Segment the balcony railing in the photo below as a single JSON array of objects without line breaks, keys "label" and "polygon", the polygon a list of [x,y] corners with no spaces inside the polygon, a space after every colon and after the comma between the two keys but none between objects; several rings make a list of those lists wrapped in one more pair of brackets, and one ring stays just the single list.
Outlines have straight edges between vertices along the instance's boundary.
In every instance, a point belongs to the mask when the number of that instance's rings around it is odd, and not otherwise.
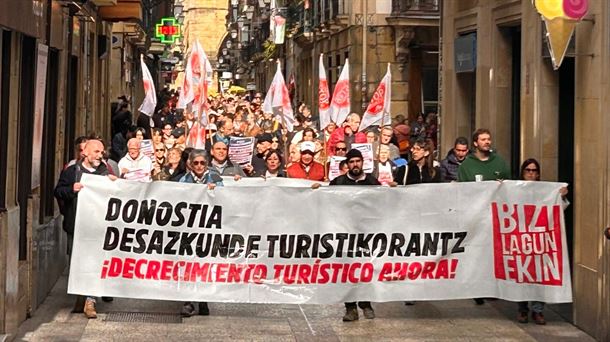
[{"label": "balcony railing", "polygon": [[349,7],[351,3],[351,0],[313,0],[312,13],[313,11],[313,25],[314,27],[327,22],[333,20],[338,16],[348,15],[349,11]]},{"label": "balcony railing", "polygon": [[392,16],[404,16],[431,15],[439,15],[439,0],[392,0]]}]

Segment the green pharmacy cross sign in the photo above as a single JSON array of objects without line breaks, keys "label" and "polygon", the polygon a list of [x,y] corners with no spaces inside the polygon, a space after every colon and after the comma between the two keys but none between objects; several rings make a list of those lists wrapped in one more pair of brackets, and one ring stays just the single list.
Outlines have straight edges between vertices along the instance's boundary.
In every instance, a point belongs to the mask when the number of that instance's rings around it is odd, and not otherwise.
[{"label": "green pharmacy cross sign", "polygon": [[180,32],[180,25],[176,24],[176,20],[173,18],[163,18],[159,24],[156,24],[156,29],[155,34],[158,39],[160,39],[161,43],[167,44],[174,43],[176,38],[180,37],[181,33]]}]

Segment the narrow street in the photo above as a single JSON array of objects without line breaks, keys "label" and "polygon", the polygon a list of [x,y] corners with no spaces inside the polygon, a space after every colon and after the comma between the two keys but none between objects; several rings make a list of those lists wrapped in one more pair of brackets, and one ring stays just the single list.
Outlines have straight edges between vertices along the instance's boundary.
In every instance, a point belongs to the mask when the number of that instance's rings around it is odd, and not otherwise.
[{"label": "narrow street", "polygon": [[344,323],[340,320],[344,312],[343,305],[279,305],[214,303],[210,305],[211,316],[195,316],[183,319],[178,315],[182,303],[161,301],[116,299],[111,303],[98,303],[98,319],[88,320],[81,314],[70,314],[73,303],[72,297],[66,294],[67,277],[62,276],[51,293],[32,318],[21,324],[16,341],[229,341],[370,341],[374,340],[393,341],[450,341],[594,341],[591,337],[564,320],[551,309],[545,310],[548,325],[520,324],[514,320],[516,304],[503,301],[494,301],[478,307],[470,300],[419,302],[410,307],[398,302],[374,304],[377,318],[373,320],[365,320],[361,314],[359,322]]}]

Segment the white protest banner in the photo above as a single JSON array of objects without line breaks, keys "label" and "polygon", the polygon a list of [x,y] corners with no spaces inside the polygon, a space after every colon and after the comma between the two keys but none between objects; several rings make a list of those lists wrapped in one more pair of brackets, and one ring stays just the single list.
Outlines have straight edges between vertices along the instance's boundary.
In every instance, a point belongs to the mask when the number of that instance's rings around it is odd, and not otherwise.
[{"label": "white protest banner", "polygon": [[231,162],[237,165],[244,165],[251,164],[253,155],[255,139],[252,137],[230,137],[230,141],[229,145],[228,156]]},{"label": "white protest banner", "polygon": [[141,141],[140,142],[140,152],[148,157],[152,159],[154,158],[154,147],[151,139],[145,139]]},{"label": "white protest banner", "polygon": [[331,156],[329,160],[329,172],[328,177],[329,181],[331,181],[335,178],[341,175],[341,171],[339,165],[341,161],[345,160],[345,157],[333,156]]},{"label": "white protest banner", "polygon": [[351,144],[351,148],[359,150],[363,156],[363,169],[365,173],[372,173],[374,170],[374,153],[372,144],[368,143],[357,143],[359,144],[353,143],[355,144]]},{"label": "white protest banner", "polygon": [[256,186],[218,187],[212,191],[201,185],[169,182],[138,183],[85,174],[82,179],[84,186],[79,195],[68,291],[72,294],[186,301],[328,304],[353,301],[438,300],[493,297],[514,301],[538,300],[551,303],[571,301],[570,274],[559,189],[566,184],[519,181],[425,184],[402,187],[330,186],[314,190],[308,187]]}]

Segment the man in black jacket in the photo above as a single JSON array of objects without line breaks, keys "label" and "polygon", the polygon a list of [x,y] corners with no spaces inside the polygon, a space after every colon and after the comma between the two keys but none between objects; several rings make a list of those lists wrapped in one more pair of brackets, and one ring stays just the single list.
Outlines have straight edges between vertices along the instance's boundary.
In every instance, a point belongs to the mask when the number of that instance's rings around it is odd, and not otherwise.
[{"label": "man in black jacket", "polygon": [[[346,161],[348,165],[349,171],[344,175],[337,177],[330,182],[330,185],[381,185],[379,181],[376,178],[369,174],[364,173],[363,168],[363,157],[361,151],[352,148],[346,155]],[[357,307],[360,307],[363,311],[365,318],[370,319],[375,318],[375,314],[370,302],[366,301],[359,302],[345,302],[346,312],[343,318],[344,323],[358,320],[359,316]]]},{"label": "man in black jacket", "polygon": [[[61,172],[60,177],[54,191],[54,194],[59,204],[60,210],[64,217],[63,224],[64,231],[66,231],[68,239],[68,254],[71,255],[74,232],[78,193],[83,187],[80,181],[83,173],[99,175],[108,175],[109,173],[107,168],[103,161],[104,144],[99,140],[88,140],[85,146],[83,153],[84,157]],[[87,297],[84,303],[84,313],[87,318],[96,318],[95,302],[95,298],[91,297]],[[81,311],[79,303],[83,300],[79,297],[75,306],[75,311]]]},{"label": "man in black jacket", "polygon": [[449,151],[446,158],[442,160],[440,164],[441,176],[441,181],[446,182],[457,181],[458,169],[460,165],[465,159],[469,152],[468,147],[468,142],[467,138],[463,137],[458,137],[455,141],[454,148]]}]

